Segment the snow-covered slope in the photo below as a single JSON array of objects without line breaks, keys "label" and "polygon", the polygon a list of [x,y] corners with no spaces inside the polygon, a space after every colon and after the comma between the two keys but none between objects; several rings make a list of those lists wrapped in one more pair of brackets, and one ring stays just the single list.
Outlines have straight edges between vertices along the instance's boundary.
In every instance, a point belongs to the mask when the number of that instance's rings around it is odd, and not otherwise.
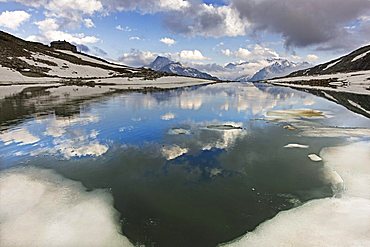
[{"label": "snow-covered slope", "polygon": [[309,69],[301,70],[295,72],[289,75],[290,77],[319,75],[339,73],[346,73],[359,71],[370,70],[370,45],[362,47],[349,54],[334,60],[328,62],[323,64],[321,64]]},{"label": "snow-covered slope", "polygon": [[214,80],[218,80],[218,78],[212,76],[206,73],[200,71],[194,68],[186,67],[181,64],[182,63],[172,61],[166,57],[158,56],[148,67],[156,71],[157,71],[174,74],[184,76],[192,77],[196,78]]},{"label": "snow-covered slope", "polygon": [[[147,79],[156,78],[166,75],[149,69],[142,68],[138,69],[112,63],[96,57],[81,53],[77,53],[72,51],[55,49],[40,43],[26,41],[4,32],[0,30],[0,66],[4,68],[8,68],[6,78],[18,78],[20,73],[24,82],[29,78],[56,78],[71,79],[75,78],[84,79],[109,78],[116,77],[132,77],[149,78]],[[5,78],[0,75],[0,78],[3,82]]]}]

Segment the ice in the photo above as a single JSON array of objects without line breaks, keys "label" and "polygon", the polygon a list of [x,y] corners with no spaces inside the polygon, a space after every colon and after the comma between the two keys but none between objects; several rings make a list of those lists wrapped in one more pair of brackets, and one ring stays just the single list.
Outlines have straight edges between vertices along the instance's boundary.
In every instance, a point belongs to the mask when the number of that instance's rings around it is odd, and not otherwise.
[{"label": "ice", "polygon": [[288,144],[283,147],[285,148],[299,148],[306,149],[310,147],[308,145],[296,144]]},{"label": "ice", "polygon": [[309,154],[308,156],[311,160],[315,162],[319,162],[322,161],[322,158],[320,157],[316,154]]},{"label": "ice", "polygon": [[171,146],[166,146],[162,147],[161,152],[162,150],[162,155],[168,160],[172,160],[182,155],[187,153],[189,150],[186,148],[181,148],[181,147],[177,145],[173,145]]},{"label": "ice", "polygon": [[113,197],[105,190],[96,190],[89,192],[79,183],[64,178],[49,170],[27,167],[29,168],[20,168],[4,171],[0,174],[0,242],[2,247],[25,246],[54,247],[65,246],[89,246],[93,247],[116,246],[133,246],[126,237],[120,234],[119,216],[117,211],[113,208]]},{"label": "ice", "polygon": [[324,148],[320,154],[322,157],[325,165],[323,177],[332,185],[343,186],[343,180],[345,185],[345,190],[340,198],[330,198],[314,200],[294,209],[282,212],[272,219],[262,224],[255,230],[227,245],[228,246],[268,247],[272,246],[277,247],[289,247],[293,246],[308,247],[356,246],[370,246],[370,192],[369,188],[370,180],[370,142],[360,142],[338,147]]}]

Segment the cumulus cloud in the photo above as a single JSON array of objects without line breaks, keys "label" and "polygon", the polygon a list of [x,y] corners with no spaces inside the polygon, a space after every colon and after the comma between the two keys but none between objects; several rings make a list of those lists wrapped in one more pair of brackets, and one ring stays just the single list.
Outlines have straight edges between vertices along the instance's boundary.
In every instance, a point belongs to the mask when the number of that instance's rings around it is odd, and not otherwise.
[{"label": "cumulus cloud", "polygon": [[28,37],[27,40],[46,43],[57,40],[65,40],[72,43],[79,45],[93,44],[98,42],[100,40],[94,36],[88,36],[82,33],[69,33],[59,30],[60,26],[56,18],[47,18],[43,20],[35,23],[40,31],[39,35],[33,35]]},{"label": "cumulus cloud", "polygon": [[17,30],[19,26],[28,20],[31,16],[31,15],[24,11],[5,11],[0,14],[0,27],[3,27],[8,28],[13,30]]},{"label": "cumulus cloud", "polygon": [[317,55],[313,54],[309,54],[308,56],[307,54],[307,60],[311,62],[317,61],[319,58]]},{"label": "cumulus cloud", "polygon": [[327,0],[323,1],[309,0],[304,1],[288,0],[275,1],[273,0],[252,0],[248,1],[240,0],[231,0],[231,7],[239,12],[241,17],[251,23],[253,29],[258,31],[261,30],[274,32],[282,35],[285,41],[286,46],[304,47],[310,45],[315,45],[333,41],[338,37],[343,37],[347,34],[344,28],[345,24],[356,19],[361,16],[370,11],[370,1],[366,0],[354,0],[350,1],[344,0]]},{"label": "cumulus cloud", "polygon": [[193,36],[198,35],[210,37],[237,36],[246,34],[246,30],[249,25],[247,21],[240,19],[238,11],[228,6],[216,6],[208,4],[194,4],[180,12],[169,13],[165,20],[165,26],[175,32]]},{"label": "cumulus cloud", "polygon": [[117,25],[115,28],[115,29],[121,31],[130,32],[133,30],[131,28],[127,26],[126,27],[120,26],[122,25]]},{"label": "cumulus cloud", "polygon": [[161,42],[169,46],[174,45],[176,42],[174,39],[166,37],[165,37],[161,39],[160,38],[160,42]]},{"label": "cumulus cloud", "polygon": [[199,50],[184,50],[180,52],[179,55],[180,58],[186,60],[207,60],[208,58],[203,55]]},{"label": "cumulus cloud", "polygon": [[156,58],[157,54],[153,53],[149,51],[141,51],[136,49],[132,49],[130,52],[126,53],[123,54],[118,60],[124,64],[131,66],[138,67],[149,64],[151,62]]},{"label": "cumulus cloud", "polygon": [[84,22],[85,27],[90,28],[96,27],[95,26],[95,25],[92,19],[88,18],[86,18],[85,17]]},{"label": "cumulus cloud", "polygon": [[256,44],[256,45],[252,46],[248,48],[242,48],[242,47],[234,51],[229,50],[231,49],[226,49],[220,51],[226,56],[231,56],[244,60],[248,60],[252,59],[255,60],[267,58],[279,58],[279,54],[275,51],[273,49]]}]

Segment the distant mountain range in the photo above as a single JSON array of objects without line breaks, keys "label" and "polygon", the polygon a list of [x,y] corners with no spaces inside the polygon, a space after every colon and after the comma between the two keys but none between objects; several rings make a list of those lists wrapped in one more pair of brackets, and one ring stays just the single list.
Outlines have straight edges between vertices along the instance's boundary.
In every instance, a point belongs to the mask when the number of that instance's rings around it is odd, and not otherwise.
[{"label": "distant mountain range", "polygon": [[323,64],[318,65],[309,69],[305,69],[294,72],[289,75],[289,77],[304,76],[317,75],[321,75],[339,73],[346,73],[359,71],[370,70],[370,45],[362,47],[347,55],[343,56],[339,58]]},{"label": "distant mountain range", "polygon": [[[293,62],[286,59],[282,59],[278,58],[280,59],[270,59],[266,60],[271,64],[261,69],[253,75],[249,75],[237,78],[236,80],[242,82],[253,82],[265,80],[277,77],[285,76],[296,70],[305,69],[310,68],[311,64],[307,62]],[[229,64],[227,65],[229,68],[233,65]]]},{"label": "distant mountain range", "polygon": [[218,78],[204,72],[202,72],[194,68],[183,66],[181,63],[173,61],[168,58],[160,56],[158,56],[154,61],[147,66],[145,66],[156,71],[174,74],[182,76],[194,77],[195,78],[214,80],[218,80]]}]

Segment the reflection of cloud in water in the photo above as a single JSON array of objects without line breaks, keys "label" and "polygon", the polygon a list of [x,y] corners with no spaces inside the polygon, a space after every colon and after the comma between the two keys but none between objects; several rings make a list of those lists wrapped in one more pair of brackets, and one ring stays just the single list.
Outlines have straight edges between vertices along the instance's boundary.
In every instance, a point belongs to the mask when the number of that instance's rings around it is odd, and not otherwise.
[{"label": "reflection of cloud in water", "polygon": [[242,138],[243,137],[247,134],[246,130],[242,129],[232,129],[228,130],[209,130],[215,132],[216,132],[217,138],[216,140],[209,142],[205,141],[202,150],[211,150],[212,148],[225,149],[232,147],[232,146],[238,138]]},{"label": "reflection of cloud in water", "polygon": [[97,190],[89,192],[79,183],[63,178],[48,170],[33,168],[20,168],[3,172],[0,176],[0,219],[1,225],[0,238],[1,246],[66,246],[132,246],[128,240],[120,234],[119,217],[118,213],[113,207],[113,198],[107,191]]},{"label": "reflection of cloud in water", "polygon": [[254,231],[247,234],[242,238],[229,245],[232,246],[259,246],[257,247],[271,246],[271,242],[276,246],[294,246],[313,247],[318,246],[322,247],[341,246],[370,246],[370,193],[368,189],[370,182],[370,168],[369,164],[370,156],[370,142],[347,145],[349,146],[328,148],[324,149],[321,154],[324,160],[326,166],[336,170],[336,172],[332,171],[331,175],[326,177],[330,183],[336,183],[340,180],[335,173],[338,172],[344,181],[346,188],[341,198],[330,198],[314,200],[299,207],[294,209],[279,213],[276,217],[262,224]]},{"label": "reflection of cloud in water", "polygon": [[86,125],[90,123],[98,122],[99,118],[96,116],[91,115],[93,116],[76,116],[68,118],[56,118],[48,121],[47,128],[46,127],[45,135],[51,136],[54,137],[60,137],[67,132],[67,128],[74,125]]},{"label": "reflection of cloud in water", "polygon": [[171,146],[166,146],[162,147],[161,151],[163,156],[168,160],[171,160],[183,155],[184,154],[186,154],[189,150],[186,148],[181,148],[181,147],[177,145],[173,145]]},{"label": "reflection of cloud in water", "polygon": [[161,116],[161,119],[166,121],[171,120],[175,118],[175,114],[174,114],[170,112],[168,113],[167,113]]},{"label": "reflection of cloud in water", "polygon": [[187,95],[181,95],[184,97],[180,97],[179,100],[179,104],[180,108],[185,109],[192,110],[196,110],[200,109],[203,103],[202,95],[193,96]]},{"label": "reflection of cloud in water", "polygon": [[79,158],[87,156],[92,156],[96,157],[104,154],[108,151],[109,147],[106,145],[100,143],[97,139],[99,132],[93,129],[90,133],[86,133],[81,130],[70,130],[69,135],[65,135],[62,137],[53,139],[53,147],[47,147],[41,148],[31,152],[31,156],[36,156],[40,154],[45,154],[54,155],[58,154],[62,155],[65,159],[69,159],[74,157]]},{"label": "reflection of cloud in water", "polygon": [[5,132],[0,133],[0,140],[4,142],[6,146],[12,143],[19,143],[17,144],[22,145],[33,144],[38,142],[41,140],[36,136],[35,136],[28,131],[28,130],[24,128],[20,128],[18,129],[7,131],[3,131]]}]

